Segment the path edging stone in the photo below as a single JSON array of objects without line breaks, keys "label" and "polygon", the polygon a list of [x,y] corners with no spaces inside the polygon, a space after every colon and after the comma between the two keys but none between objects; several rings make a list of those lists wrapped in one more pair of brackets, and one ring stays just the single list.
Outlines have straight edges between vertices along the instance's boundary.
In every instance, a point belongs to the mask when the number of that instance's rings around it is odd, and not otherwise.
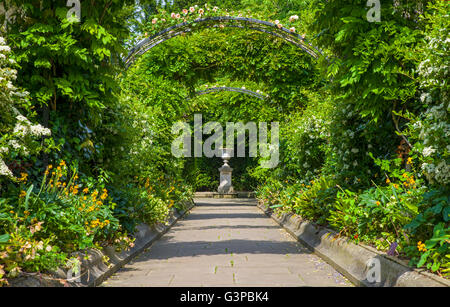
[{"label": "path edging stone", "polygon": [[[331,265],[353,283],[358,286],[377,287],[450,287],[450,281],[420,269],[415,269],[408,266],[400,260],[382,253],[371,247],[360,244],[355,244],[344,237],[337,238],[337,233],[327,228],[319,226],[304,220],[299,216],[292,213],[283,213],[279,215],[275,213],[262,202],[258,201],[258,208],[280,225],[290,234]],[[381,281],[372,283],[367,280],[367,274],[371,266],[367,263],[372,259],[379,259],[381,270]]]},{"label": "path edging stone", "polygon": [[[179,211],[175,208],[171,209],[168,220],[166,224],[161,223],[151,226],[144,224],[138,225],[133,236],[135,239],[133,247],[128,250],[117,252],[113,246],[104,247],[102,251],[95,249],[89,249],[85,252],[77,252],[72,255],[81,257],[81,271],[80,282],[76,281],[68,281],[66,285],[77,287],[94,287],[99,285],[123,266],[142,252],[149,247],[163,235],[181,218],[194,207],[194,202],[191,200],[184,203],[186,209]],[[67,271],[60,268],[53,273],[52,276],[44,274],[27,274],[10,280],[10,286],[15,287],[47,287],[64,286],[60,281],[67,279]],[[105,263],[107,258],[107,264]]]},{"label": "path edging stone", "polygon": [[195,192],[195,194],[194,198],[219,198],[217,199],[224,198],[252,198],[256,197],[254,192],[236,191],[237,192],[229,193],[208,192]]}]

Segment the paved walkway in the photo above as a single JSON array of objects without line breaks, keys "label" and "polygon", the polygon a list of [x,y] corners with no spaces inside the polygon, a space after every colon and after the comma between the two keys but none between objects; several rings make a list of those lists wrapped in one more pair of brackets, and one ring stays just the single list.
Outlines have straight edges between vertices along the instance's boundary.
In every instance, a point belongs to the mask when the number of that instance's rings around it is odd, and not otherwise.
[{"label": "paved walkway", "polygon": [[183,219],[177,222],[171,230],[144,252],[103,283],[102,286],[222,286],[351,286],[350,282],[317,256],[311,253],[257,208],[254,200],[244,199],[196,199],[196,207]]}]

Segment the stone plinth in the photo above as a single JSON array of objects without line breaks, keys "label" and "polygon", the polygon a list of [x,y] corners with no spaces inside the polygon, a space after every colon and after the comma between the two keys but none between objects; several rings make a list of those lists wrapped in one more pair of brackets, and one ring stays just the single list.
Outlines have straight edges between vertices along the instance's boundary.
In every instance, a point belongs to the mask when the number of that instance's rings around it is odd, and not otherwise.
[{"label": "stone plinth", "polygon": [[232,180],[232,171],[233,169],[226,163],[221,167],[219,168],[220,174],[220,183],[218,188],[218,192],[224,194],[233,193]]}]

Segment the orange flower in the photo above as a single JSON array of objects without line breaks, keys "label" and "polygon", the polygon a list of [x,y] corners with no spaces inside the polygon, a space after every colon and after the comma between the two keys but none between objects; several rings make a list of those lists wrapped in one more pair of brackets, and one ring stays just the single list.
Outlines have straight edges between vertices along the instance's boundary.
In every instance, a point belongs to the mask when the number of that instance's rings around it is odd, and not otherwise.
[{"label": "orange flower", "polygon": [[417,244],[417,246],[418,250],[422,252],[422,251],[425,252],[428,250],[425,248],[425,244],[423,244],[420,240]]}]

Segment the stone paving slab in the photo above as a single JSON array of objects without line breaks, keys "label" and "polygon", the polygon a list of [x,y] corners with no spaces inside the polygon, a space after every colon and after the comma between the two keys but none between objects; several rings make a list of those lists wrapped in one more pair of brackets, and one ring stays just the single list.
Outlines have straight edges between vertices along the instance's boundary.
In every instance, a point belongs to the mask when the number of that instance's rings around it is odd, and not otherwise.
[{"label": "stone paving slab", "polygon": [[294,239],[271,219],[264,215],[256,206],[256,201],[252,199],[227,199],[199,198],[195,200],[196,205],[184,219],[180,220],[159,240],[102,284],[102,286],[173,286],[190,287],[206,286],[210,287],[251,286],[353,286],[350,282],[333,268]]}]

